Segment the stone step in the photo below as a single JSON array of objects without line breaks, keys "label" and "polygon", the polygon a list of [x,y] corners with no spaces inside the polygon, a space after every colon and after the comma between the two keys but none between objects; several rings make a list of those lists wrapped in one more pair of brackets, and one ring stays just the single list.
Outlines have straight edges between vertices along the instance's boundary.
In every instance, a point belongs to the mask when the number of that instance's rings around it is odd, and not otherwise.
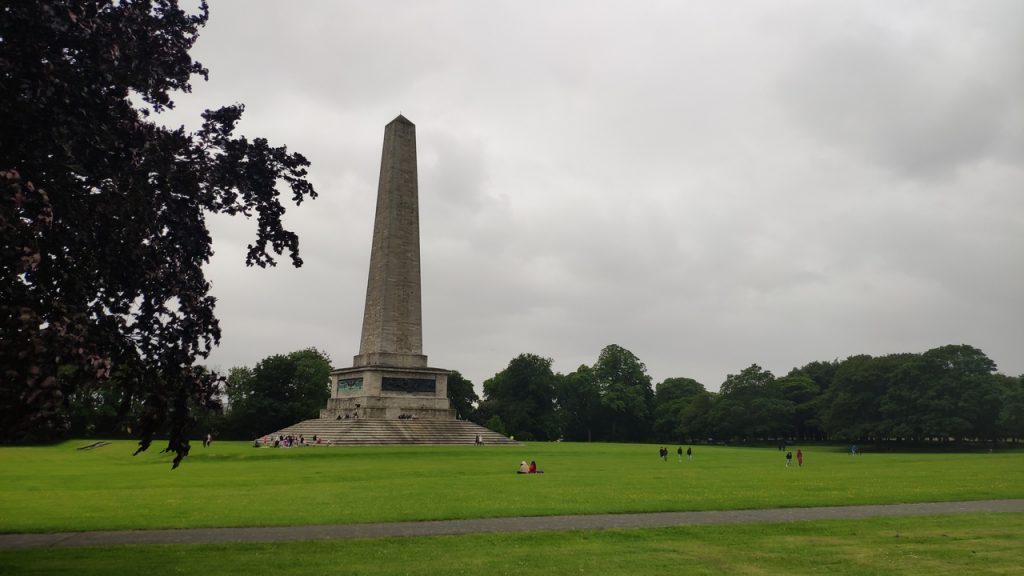
[{"label": "stone step", "polygon": [[266,435],[272,440],[281,436],[304,436],[307,442],[312,442],[312,436],[316,435],[320,440],[331,445],[353,446],[366,445],[473,445],[479,435],[485,445],[517,445],[518,443],[502,435],[471,422],[458,420],[428,420],[342,419],[310,419]]}]

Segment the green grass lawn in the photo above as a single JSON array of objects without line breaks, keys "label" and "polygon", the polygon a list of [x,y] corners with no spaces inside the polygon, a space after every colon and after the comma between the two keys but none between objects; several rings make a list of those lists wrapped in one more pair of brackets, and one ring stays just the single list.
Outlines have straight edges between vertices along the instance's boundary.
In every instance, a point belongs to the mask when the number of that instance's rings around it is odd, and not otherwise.
[{"label": "green grass lawn", "polygon": [[[694,462],[678,463],[674,452],[667,463],[657,459],[657,445],[534,443],[516,447],[420,447],[255,449],[245,443],[216,442],[209,448],[196,447],[178,470],[170,470],[170,457],[154,450],[133,458],[134,443],[125,441],[91,451],[75,451],[85,440],[48,447],[0,448],[0,532],[41,532],[85,530],[288,525],[537,515],[759,508],[962,500],[1024,497],[1024,456],[1021,452],[920,454],[869,453],[854,457],[829,447],[807,447],[804,468],[786,468],[782,454],[774,448],[695,447]],[[513,473],[521,460],[536,460],[546,474],[526,477]]]},{"label": "green grass lawn", "polygon": [[442,574],[637,575],[718,574],[942,575],[1019,574],[1024,563],[1024,514],[1010,513],[769,524],[546,533],[496,534],[413,538],[225,545],[137,546],[11,551],[0,551],[0,573],[26,575],[49,574],[102,575],[237,574],[286,576],[296,574],[334,574],[429,575]]}]

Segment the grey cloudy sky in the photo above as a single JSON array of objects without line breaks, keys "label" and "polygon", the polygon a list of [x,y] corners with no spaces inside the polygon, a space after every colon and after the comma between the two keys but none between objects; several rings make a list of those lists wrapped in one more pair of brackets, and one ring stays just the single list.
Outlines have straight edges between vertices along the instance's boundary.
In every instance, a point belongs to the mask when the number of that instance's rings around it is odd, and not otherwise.
[{"label": "grey cloudy sky", "polygon": [[223,330],[222,343],[209,360],[211,366],[253,365],[267,355],[314,346],[330,354],[336,366],[348,366],[357,352],[384,125],[401,112],[417,125],[423,274],[424,350],[433,366],[459,370],[479,386],[523,351],[551,357],[561,373],[592,363],[605,344],[618,343],[644,360],[655,382],[674,376],[694,377],[714,391],[727,376],[755,362],[781,376],[794,366],[864,353],[920,352],[939,345],[967,343],[983,349],[1005,374],[1024,374],[1024,3],[1018,1],[526,2],[291,2],[214,0],[210,22],[192,54],[212,71],[167,121],[194,127],[200,109],[242,101],[248,109],[239,130],[305,154],[319,199],[288,211],[286,223],[300,235],[304,268],[246,269],[243,254],[256,226],[242,219],[211,218],[216,254],[208,269]]}]

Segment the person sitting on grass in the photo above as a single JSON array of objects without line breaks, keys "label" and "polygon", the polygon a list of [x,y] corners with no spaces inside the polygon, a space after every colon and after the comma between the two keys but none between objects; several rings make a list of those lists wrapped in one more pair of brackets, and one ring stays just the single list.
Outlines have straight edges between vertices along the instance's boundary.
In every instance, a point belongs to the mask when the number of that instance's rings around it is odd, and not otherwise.
[{"label": "person sitting on grass", "polygon": [[523,461],[522,461],[520,466],[517,472],[517,474],[529,474],[530,470],[528,465],[525,460]]},{"label": "person sitting on grass", "polygon": [[528,468],[528,473],[532,474],[543,473],[543,471],[537,469],[537,466],[535,461],[531,461]]}]

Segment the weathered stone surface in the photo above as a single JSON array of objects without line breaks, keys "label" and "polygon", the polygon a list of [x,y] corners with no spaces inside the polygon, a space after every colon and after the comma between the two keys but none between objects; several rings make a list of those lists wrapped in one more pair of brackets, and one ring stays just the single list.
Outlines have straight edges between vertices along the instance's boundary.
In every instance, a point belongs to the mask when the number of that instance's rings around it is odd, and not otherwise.
[{"label": "weathered stone surface", "polygon": [[[431,368],[407,369],[392,367],[375,366],[332,370],[332,395],[326,408],[321,410],[320,418],[350,417],[395,419],[401,416],[414,416],[425,419],[453,420],[456,416],[447,397],[447,370]],[[427,379],[435,381],[434,392],[405,392],[384,390],[382,385],[384,378],[415,379]],[[361,387],[354,389],[344,383],[354,380],[361,380]]]},{"label": "weathered stone surface", "polygon": [[354,359],[354,366],[369,366],[426,367],[427,359],[422,353],[422,323],[417,164],[415,125],[400,115],[386,126],[381,163],[375,221],[359,354]]}]

